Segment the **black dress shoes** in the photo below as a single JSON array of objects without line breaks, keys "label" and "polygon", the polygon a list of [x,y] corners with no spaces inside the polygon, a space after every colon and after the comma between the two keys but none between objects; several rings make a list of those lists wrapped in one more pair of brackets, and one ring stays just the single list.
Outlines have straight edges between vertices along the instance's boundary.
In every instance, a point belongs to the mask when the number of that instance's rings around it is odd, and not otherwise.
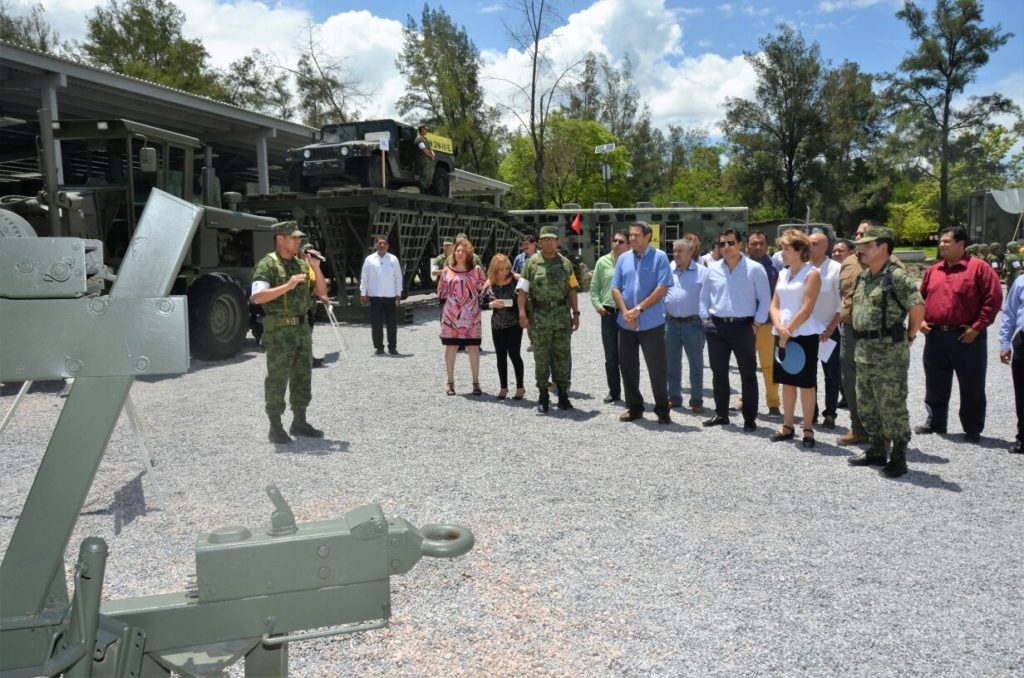
[{"label": "black dress shoes", "polygon": [[606,405],[620,400],[620,396],[609,394],[604,397],[603,401]]},{"label": "black dress shoes", "polygon": [[619,416],[619,420],[623,422],[630,422],[643,418],[643,414],[644,413],[630,410],[628,410]]},{"label": "black dress shoes", "polygon": [[755,431],[758,428],[756,422],[752,420],[744,422],[743,426],[743,430],[749,432]]},{"label": "black dress shoes", "polygon": [[1024,447],[1020,441],[1015,441],[1008,449],[1009,453],[1020,454],[1024,453]]},{"label": "black dress shoes", "polygon": [[672,422],[670,415],[666,412],[658,415],[658,424],[663,425],[670,425]]},{"label": "black dress shoes", "polygon": [[703,427],[710,427],[723,425],[727,425],[731,422],[728,417],[720,416],[717,415],[703,422]]},{"label": "black dress shoes", "polygon": [[971,443],[981,443],[981,435],[978,433],[965,433],[963,437],[964,442]]},{"label": "black dress shoes", "polygon": [[919,425],[914,428],[914,433],[922,435],[933,434],[946,434],[946,430],[934,428],[929,425]]}]

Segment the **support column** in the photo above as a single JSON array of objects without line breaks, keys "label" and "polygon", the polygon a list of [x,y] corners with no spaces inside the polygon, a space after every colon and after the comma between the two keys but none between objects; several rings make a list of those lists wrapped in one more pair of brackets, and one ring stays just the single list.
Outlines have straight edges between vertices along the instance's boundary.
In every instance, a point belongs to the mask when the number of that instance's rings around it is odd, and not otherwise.
[{"label": "support column", "polygon": [[[41,88],[41,108],[48,109],[52,120],[60,120],[60,116],[57,103],[56,86],[64,86],[61,84],[55,84],[53,79],[49,79],[51,80]],[[59,140],[53,141],[53,150],[54,166],[56,170],[56,180],[58,184],[63,185],[64,181],[62,156],[61,149],[61,144]]]},{"label": "support column", "polygon": [[267,145],[266,136],[259,136],[256,140],[257,164],[258,182],[260,194],[266,195],[270,193],[269,184],[269,174],[267,154]]}]

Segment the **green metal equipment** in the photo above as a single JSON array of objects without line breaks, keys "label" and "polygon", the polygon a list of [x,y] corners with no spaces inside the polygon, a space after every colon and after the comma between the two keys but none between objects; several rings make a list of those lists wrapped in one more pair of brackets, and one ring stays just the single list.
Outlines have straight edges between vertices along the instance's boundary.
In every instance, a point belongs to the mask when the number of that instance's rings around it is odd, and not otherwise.
[{"label": "green metal equipment", "polygon": [[[268,528],[224,527],[198,536],[195,585],[183,592],[101,602],[107,544],[94,536],[81,543],[70,597],[64,578],[64,551],[135,376],[185,373],[189,366],[186,298],[167,296],[205,209],[154,189],[107,296],[96,295],[99,280],[113,278],[103,264],[102,243],[74,238],[4,237],[0,267],[0,382],[76,377],[0,566],[0,674],[7,676],[115,676],[218,675],[227,666],[244,657],[246,676],[286,676],[288,643],[386,626],[391,610],[389,577],[409,571],[422,556],[452,558],[468,552],[475,542],[471,531],[455,525],[429,525],[418,529],[401,518],[386,518],[378,504],[355,508],[339,519],[298,524],[277,487],[266,488],[274,508]],[[66,320],[73,316],[82,331],[54,332],[52,318]]]}]

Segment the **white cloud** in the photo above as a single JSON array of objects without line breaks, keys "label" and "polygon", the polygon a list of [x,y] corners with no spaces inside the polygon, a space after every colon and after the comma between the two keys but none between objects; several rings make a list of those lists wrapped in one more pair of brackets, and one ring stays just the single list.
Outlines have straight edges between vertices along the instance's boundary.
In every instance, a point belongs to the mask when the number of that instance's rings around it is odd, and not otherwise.
[{"label": "white cloud", "polygon": [[755,8],[754,6],[747,4],[743,9],[744,14],[753,17],[766,16],[771,13],[770,9],[766,7],[760,8]]},{"label": "white cloud", "polygon": [[501,4],[494,4],[481,7],[479,11],[484,14],[496,13],[504,10],[505,6]]},{"label": "white cloud", "polygon": [[868,8],[878,4],[902,4],[891,0],[823,0],[816,5],[820,11],[827,12],[832,12],[846,10],[852,10]]},{"label": "white cloud", "polygon": [[719,6],[720,11],[727,16],[732,16],[734,12],[734,8],[731,4],[727,3]]}]

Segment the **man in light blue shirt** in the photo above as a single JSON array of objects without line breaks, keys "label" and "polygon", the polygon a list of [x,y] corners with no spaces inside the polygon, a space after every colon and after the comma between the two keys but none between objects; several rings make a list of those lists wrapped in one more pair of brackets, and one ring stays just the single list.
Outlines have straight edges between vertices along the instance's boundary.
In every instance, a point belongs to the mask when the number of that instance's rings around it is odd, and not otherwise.
[{"label": "man in light blue shirt", "polygon": [[1008,451],[1019,454],[1024,452],[1024,393],[1024,276],[1018,276],[1008,291],[999,334],[1001,363],[1010,365],[1014,389],[1017,423],[1017,437]]},{"label": "man in light blue shirt", "polygon": [[612,296],[619,311],[618,320],[619,362],[627,411],[620,416],[621,421],[632,421],[643,417],[644,403],[639,387],[639,352],[642,348],[650,380],[659,424],[671,424],[665,378],[666,361],[664,305],[663,299],[672,283],[671,269],[665,253],[650,246],[653,230],[646,222],[635,222],[629,226],[628,235],[631,251],[618,256],[612,281]]},{"label": "man in light blue shirt", "polygon": [[704,321],[709,360],[712,371],[716,415],[703,423],[705,427],[728,424],[729,380],[730,355],[735,353],[741,380],[743,427],[747,432],[757,430],[756,417],[758,402],[758,391],[756,378],[755,339],[757,329],[768,320],[768,313],[771,300],[768,278],[763,266],[745,257],[740,250],[740,236],[734,229],[726,229],[718,237],[719,249],[723,254],[722,259],[708,267],[700,298],[700,314]]},{"label": "man in light blue shirt", "polygon": [[664,299],[666,330],[665,334],[667,361],[667,386],[670,409],[682,405],[681,367],[682,355],[685,350],[689,369],[690,395],[689,405],[695,413],[703,413],[703,352],[705,340],[703,326],[699,313],[700,292],[707,270],[706,266],[700,266],[693,260],[694,244],[691,240],[681,239],[673,242],[672,283]]}]

